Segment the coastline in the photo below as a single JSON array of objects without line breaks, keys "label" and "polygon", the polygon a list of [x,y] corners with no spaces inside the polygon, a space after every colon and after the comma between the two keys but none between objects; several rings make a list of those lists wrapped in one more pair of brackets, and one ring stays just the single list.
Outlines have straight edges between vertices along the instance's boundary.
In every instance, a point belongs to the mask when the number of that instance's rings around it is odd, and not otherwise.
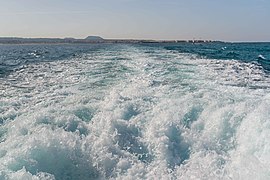
[{"label": "coastline", "polygon": [[84,39],[64,38],[65,39],[57,38],[27,38],[7,37],[0,37],[0,44],[109,44],[124,43],[128,44],[155,43],[203,43],[218,42],[222,42],[222,41],[202,40],[150,40],[144,39],[146,40],[130,39],[105,39],[101,38],[97,39],[86,38]]}]

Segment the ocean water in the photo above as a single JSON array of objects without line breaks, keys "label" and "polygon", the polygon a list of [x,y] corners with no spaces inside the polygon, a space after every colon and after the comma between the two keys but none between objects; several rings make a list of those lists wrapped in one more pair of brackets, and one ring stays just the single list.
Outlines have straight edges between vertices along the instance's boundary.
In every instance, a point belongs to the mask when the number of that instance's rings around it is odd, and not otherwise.
[{"label": "ocean water", "polygon": [[204,44],[176,43],[174,44],[107,44],[85,45],[0,45],[0,180],[77,179],[83,180],[94,179],[251,179],[270,180],[270,78],[269,73],[270,43],[210,43]]}]

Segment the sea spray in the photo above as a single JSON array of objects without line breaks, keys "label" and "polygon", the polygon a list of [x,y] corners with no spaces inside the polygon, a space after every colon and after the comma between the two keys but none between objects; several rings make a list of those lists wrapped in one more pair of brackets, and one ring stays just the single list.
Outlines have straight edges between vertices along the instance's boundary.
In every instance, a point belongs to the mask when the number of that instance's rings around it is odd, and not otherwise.
[{"label": "sea spray", "polygon": [[[36,46],[24,46],[23,49],[47,49],[49,53],[45,53],[44,58],[34,57],[38,60],[10,67],[1,77],[0,122],[0,179],[143,179],[269,179],[269,112],[269,75],[260,64],[249,61],[236,59],[232,60],[203,56],[195,52],[181,52],[182,45],[173,44],[164,46],[163,44],[147,45],[74,45],[70,47],[59,45],[63,52],[69,51],[70,55],[55,54],[52,47]],[[1,47],[5,53],[21,47],[13,47],[9,50]],[[229,43],[224,51],[230,50]],[[2,61],[9,61],[2,57]]]}]

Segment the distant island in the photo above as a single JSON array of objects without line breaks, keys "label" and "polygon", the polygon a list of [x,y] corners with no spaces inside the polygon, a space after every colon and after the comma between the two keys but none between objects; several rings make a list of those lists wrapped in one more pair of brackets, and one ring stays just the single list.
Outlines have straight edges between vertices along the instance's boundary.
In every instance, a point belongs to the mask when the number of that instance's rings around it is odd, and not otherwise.
[{"label": "distant island", "polygon": [[85,40],[94,41],[104,41],[104,39],[102,37],[98,36],[89,36],[85,38]]},{"label": "distant island", "polygon": [[184,42],[197,43],[214,42],[210,40],[146,40],[126,39],[103,39],[102,37],[98,36],[89,36],[84,39],[66,38],[30,38],[10,37],[0,37],[0,44],[42,44],[40,43],[49,44],[54,44],[61,43],[59,44],[66,43],[177,43]]}]

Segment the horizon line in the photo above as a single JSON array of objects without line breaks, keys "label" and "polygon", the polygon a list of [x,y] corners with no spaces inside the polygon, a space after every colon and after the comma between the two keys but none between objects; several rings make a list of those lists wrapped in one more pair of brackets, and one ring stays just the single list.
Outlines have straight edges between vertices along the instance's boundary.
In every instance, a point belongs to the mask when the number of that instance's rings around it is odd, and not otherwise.
[{"label": "horizon line", "polygon": [[143,38],[103,38],[102,36],[98,35],[90,35],[83,38],[73,37],[68,36],[66,37],[40,37],[42,36],[36,37],[31,37],[13,36],[0,36],[0,38],[11,38],[30,39],[59,39],[63,40],[68,39],[80,40],[84,40],[88,37],[99,37],[103,39],[104,40],[126,40],[137,41],[135,40],[141,41],[145,41],[143,40],[150,41],[188,41],[199,41],[212,42],[216,42],[235,43],[257,43],[255,42],[262,43],[270,43],[270,40],[236,40],[230,41],[232,40],[211,39],[194,38],[190,39],[173,39],[169,38],[167,39]]}]

